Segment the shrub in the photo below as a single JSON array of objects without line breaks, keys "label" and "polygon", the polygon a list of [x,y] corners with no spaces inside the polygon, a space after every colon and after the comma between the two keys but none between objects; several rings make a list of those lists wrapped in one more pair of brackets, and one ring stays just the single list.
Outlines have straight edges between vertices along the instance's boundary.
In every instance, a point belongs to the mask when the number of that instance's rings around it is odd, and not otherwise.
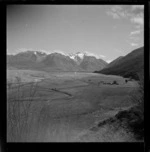
[{"label": "shrub", "polygon": [[[31,121],[30,123],[31,117],[31,107],[33,98],[36,92],[36,87],[37,84],[32,83],[29,89],[29,96],[28,101],[25,101],[24,103],[24,99],[26,96],[23,91],[22,88],[21,78],[17,77],[16,78],[16,86],[14,83],[8,82],[7,85],[8,86],[7,89],[7,141],[12,142],[21,141],[25,141],[26,137],[30,128]],[[14,95],[15,93],[15,97]]]},{"label": "shrub", "polygon": [[112,84],[118,85],[117,81],[115,79]]},{"label": "shrub", "polygon": [[144,136],[144,79],[143,75],[140,74],[138,77],[139,81],[139,86],[138,93],[135,94],[137,95],[133,95],[132,94],[131,99],[135,104],[136,102],[136,105],[128,110],[119,112],[116,116],[116,117],[121,123],[126,124],[123,126],[125,126],[134,133],[135,138],[138,140],[143,140]]}]

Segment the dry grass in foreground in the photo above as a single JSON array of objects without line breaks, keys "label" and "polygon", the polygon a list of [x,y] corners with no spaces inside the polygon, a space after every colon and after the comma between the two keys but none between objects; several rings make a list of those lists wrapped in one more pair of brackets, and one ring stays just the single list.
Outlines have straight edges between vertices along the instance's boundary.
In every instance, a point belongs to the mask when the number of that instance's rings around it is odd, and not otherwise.
[{"label": "dry grass in foreground", "polygon": [[131,99],[135,104],[136,105],[126,110],[123,110],[117,113],[115,116],[101,122],[96,126],[92,128],[91,128],[89,132],[84,134],[80,139],[81,142],[143,142],[144,140],[144,78],[145,77],[141,76],[139,78],[139,87],[138,94],[131,96]]},{"label": "dry grass in foreground", "polygon": [[28,91],[28,101],[23,101],[23,100],[26,96],[24,92],[21,87],[21,79],[20,77],[16,77],[16,81],[15,84],[11,82],[8,82],[7,85],[7,141],[10,142],[16,142],[25,141],[28,135],[33,120],[32,119],[32,101],[35,95],[36,91],[36,87],[37,87],[35,83],[31,84],[31,85]]}]

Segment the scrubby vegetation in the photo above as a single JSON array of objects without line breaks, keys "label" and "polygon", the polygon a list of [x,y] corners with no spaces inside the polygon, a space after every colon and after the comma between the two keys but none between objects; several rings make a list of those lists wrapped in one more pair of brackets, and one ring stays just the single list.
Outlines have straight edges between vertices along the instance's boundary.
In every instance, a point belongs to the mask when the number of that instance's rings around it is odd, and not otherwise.
[{"label": "scrubby vegetation", "polygon": [[144,78],[142,73],[138,78],[139,78],[139,87],[138,94],[131,96],[131,100],[135,103],[135,106],[130,108],[131,109],[120,111],[117,115],[116,113],[115,117],[109,119],[99,123],[98,125],[100,128],[100,126],[108,124],[112,126],[118,130],[121,128],[122,128],[127,131],[125,132],[128,133],[133,134],[135,140],[139,141],[143,141],[144,139]]},{"label": "scrubby vegetation", "polygon": [[118,85],[117,81],[114,80],[112,84]]},{"label": "scrubby vegetation", "polygon": [[144,138],[144,116],[142,112],[141,108],[138,104],[138,106],[136,106],[128,110],[120,112],[116,115],[116,118],[121,125],[121,127],[122,127],[128,130],[133,133],[135,138],[138,140],[143,140]]},{"label": "scrubby vegetation", "polygon": [[32,115],[31,117],[32,111],[31,109],[32,105],[32,101],[34,96],[36,92],[36,84],[34,83],[30,86],[28,96],[28,100],[24,102],[23,103],[23,99],[27,96],[24,93],[24,92],[21,87],[22,83],[21,84],[21,79],[20,77],[16,77],[16,81],[15,83],[9,82],[7,84],[7,140],[8,142],[25,141],[25,139],[27,136],[32,123]]}]

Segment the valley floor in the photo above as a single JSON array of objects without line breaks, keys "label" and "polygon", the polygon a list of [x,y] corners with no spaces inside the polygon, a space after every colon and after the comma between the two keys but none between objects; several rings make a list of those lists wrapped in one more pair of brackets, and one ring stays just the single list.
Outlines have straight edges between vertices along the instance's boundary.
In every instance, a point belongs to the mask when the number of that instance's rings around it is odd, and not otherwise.
[{"label": "valley floor", "polygon": [[[128,109],[135,104],[131,99],[131,95],[136,94],[138,86],[136,81],[130,81],[126,84],[124,78],[117,76],[109,76],[93,73],[79,73],[75,72],[61,73],[49,73],[37,71],[23,70],[7,70],[7,77],[8,81],[7,94],[8,119],[7,138],[8,141],[39,142],[110,142],[123,141],[128,142],[135,141],[135,139],[131,133],[122,128],[120,128],[114,132],[114,127],[107,124],[100,127],[97,127],[99,123],[110,118],[115,116],[119,111]],[[15,108],[17,112],[15,121],[12,116],[12,112]],[[23,111],[27,105],[25,117],[22,116]],[[16,84],[15,80],[16,76],[21,78]],[[118,84],[111,85],[115,80]],[[13,125],[12,120],[16,122],[15,127]],[[23,120],[25,120],[23,124]]]}]

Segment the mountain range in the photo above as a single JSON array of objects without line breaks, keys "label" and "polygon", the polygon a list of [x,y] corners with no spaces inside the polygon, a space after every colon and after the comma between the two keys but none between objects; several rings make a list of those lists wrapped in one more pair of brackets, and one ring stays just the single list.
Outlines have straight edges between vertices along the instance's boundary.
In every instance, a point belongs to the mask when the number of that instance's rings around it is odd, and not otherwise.
[{"label": "mountain range", "polygon": [[21,69],[34,69],[38,70],[55,71],[77,71],[92,72],[96,70],[100,70],[104,68],[105,68],[108,63],[101,59],[96,57],[96,56],[89,54],[85,52],[84,53],[80,52],[68,54],[67,55],[60,52],[54,52],[49,54],[39,51],[34,51],[26,50],[28,51],[21,52],[17,54],[13,55],[7,55],[7,67],[13,67]]},{"label": "mountain range", "polygon": [[107,65],[104,69],[97,71],[94,72],[99,73],[111,75],[119,75],[125,77],[130,77],[134,79],[138,79],[138,75],[141,74],[143,75],[144,69],[144,47],[140,47],[140,48],[134,50],[125,56],[122,56],[113,61]]}]

